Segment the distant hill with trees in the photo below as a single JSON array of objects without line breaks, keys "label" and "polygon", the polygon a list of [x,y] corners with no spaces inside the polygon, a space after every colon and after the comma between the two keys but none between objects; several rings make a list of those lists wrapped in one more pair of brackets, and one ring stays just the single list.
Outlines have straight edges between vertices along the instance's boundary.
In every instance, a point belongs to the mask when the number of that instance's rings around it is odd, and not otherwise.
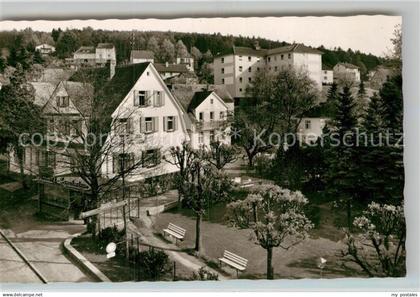
[{"label": "distant hill with trees", "polygon": [[[55,46],[57,50],[56,54],[60,58],[70,57],[79,46],[95,46],[101,42],[109,42],[115,45],[117,52],[117,63],[126,63],[129,59],[131,49],[148,49],[154,52],[156,60],[161,62],[168,57],[172,60],[179,50],[185,55],[185,48],[198,62],[195,67],[200,70],[204,64],[211,62],[213,56],[226,51],[234,45],[250,47],[257,41],[262,48],[273,48],[286,45],[289,43],[262,38],[214,34],[167,32],[139,31],[118,31],[96,30],[90,27],[80,29],[69,29],[65,30],[53,29],[51,33],[34,31],[30,28],[20,31],[6,31],[0,32],[0,48],[6,48],[11,52],[19,52],[21,46],[29,51],[34,50],[34,46],[41,43],[49,43]],[[323,63],[327,68],[332,68],[337,62],[346,62],[354,64],[360,67],[362,74],[366,74],[370,70],[383,63],[384,59],[371,54],[367,54],[349,49],[345,50],[339,47],[332,49],[327,49],[322,46],[317,48],[324,52]],[[17,61],[9,61],[14,65]]]}]

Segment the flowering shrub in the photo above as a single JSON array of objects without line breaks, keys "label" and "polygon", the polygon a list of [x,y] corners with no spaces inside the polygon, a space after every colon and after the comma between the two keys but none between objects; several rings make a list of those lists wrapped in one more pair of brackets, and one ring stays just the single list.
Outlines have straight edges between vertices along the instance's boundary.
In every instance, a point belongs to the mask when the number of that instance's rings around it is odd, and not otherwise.
[{"label": "flowering shrub", "polygon": [[304,215],[303,208],[308,202],[305,196],[299,191],[291,191],[275,185],[261,185],[253,189],[246,199],[233,202],[227,206],[227,219],[233,225],[239,228],[251,228],[253,231],[253,239],[263,248],[267,250],[267,279],[273,279],[273,270],[271,262],[272,258],[272,248],[277,247],[288,249],[303,240],[307,235],[308,230],[313,228],[313,223]]},{"label": "flowering shrub", "polygon": [[355,218],[353,225],[363,233],[358,236],[354,236],[347,232],[347,250],[342,252],[346,260],[353,262],[359,265],[365,273],[372,277],[377,276],[381,277],[386,276],[393,277],[405,275],[405,243],[406,227],[404,217],[403,206],[385,205],[381,205],[373,201],[363,213],[363,216]]}]

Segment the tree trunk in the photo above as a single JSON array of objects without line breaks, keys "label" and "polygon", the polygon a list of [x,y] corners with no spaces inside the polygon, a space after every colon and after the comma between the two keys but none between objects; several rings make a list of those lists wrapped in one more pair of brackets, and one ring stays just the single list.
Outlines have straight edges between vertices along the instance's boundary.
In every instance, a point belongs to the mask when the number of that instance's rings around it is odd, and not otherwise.
[{"label": "tree trunk", "polygon": [[201,229],[200,231],[201,225],[202,215],[201,213],[197,213],[196,218],[196,235],[195,246],[195,250],[198,254],[200,252],[201,244]]},{"label": "tree trunk", "polygon": [[273,249],[272,247],[268,247],[267,250],[267,279],[274,279],[274,274],[272,264],[272,255]]}]

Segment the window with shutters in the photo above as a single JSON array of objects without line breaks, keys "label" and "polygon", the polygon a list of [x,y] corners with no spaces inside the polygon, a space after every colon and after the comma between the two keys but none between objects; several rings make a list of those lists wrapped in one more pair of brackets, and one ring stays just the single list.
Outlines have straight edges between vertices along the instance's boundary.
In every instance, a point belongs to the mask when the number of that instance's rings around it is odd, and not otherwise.
[{"label": "window with shutters", "polygon": [[69,97],[67,96],[57,96],[57,106],[60,107],[68,107],[69,105]]},{"label": "window with shutters", "polygon": [[149,149],[151,150],[147,150],[142,153],[142,163],[143,167],[153,167],[159,164],[160,162],[160,150],[158,149]]},{"label": "window with shutters", "polygon": [[147,92],[145,91],[138,91],[138,92],[134,99],[134,105],[137,106],[146,106],[147,102]]},{"label": "window with shutters", "polygon": [[155,107],[159,107],[164,105],[163,100],[164,102],[163,96],[163,92],[161,91],[155,91],[154,94],[154,105]]},{"label": "window with shutters", "polygon": [[145,120],[145,131],[146,133],[150,133],[154,131],[153,126],[153,118],[151,117],[146,117]]},{"label": "window with shutters", "polygon": [[174,116],[170,116],[166,118],[166,131],[174,131],[175,129],[175,118]]},{"label": "window with shutters", "polygon": [[82,132],[82,122],[79,118],[78,120],[72,120],[72,136],[80,136]]},{"label": "window with shutters", "polygon": [[130,134],[132,131],[131,123],[131,119],[123,118],[119,119],[118,120],[117,125],[116,130],[117,128],[117,133],[121,134],[119,135],[126,134]]}]

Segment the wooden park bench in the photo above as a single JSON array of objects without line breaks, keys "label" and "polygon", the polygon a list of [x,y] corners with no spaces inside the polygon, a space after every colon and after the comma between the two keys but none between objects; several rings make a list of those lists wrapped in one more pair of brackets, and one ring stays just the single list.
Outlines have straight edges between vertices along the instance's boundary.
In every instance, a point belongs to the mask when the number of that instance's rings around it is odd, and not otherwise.
[{"label": "wooden park bench", "polygon": [[170,223],[169,224],[167,228],[168,229],[163,229],[163,235],[168,234],[176,239],[176,244],[177,242],[177,240],[183,240],[185,236],[186,230],[174,224]]},{"label": "wooden park bench", "polygon": [[223,262],[224,263],[232,267],[237,270],[237,276],[239,273],[239,271],[243,271],[246,269],[248,260],[233,253],[226,250],[225,250],[222,258],[219,258],[220,264]]}]

